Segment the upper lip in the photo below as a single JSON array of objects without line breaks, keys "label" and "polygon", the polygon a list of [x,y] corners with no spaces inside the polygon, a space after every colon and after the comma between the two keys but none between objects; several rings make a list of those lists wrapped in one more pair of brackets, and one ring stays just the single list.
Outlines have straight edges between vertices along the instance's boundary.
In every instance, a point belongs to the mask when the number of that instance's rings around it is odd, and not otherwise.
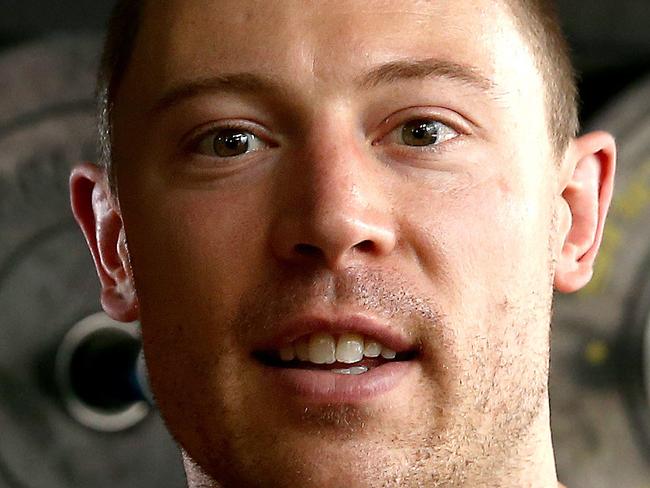
[{"label": "upper lip", "polygon": [[305,314],[291,319],[278,326],[278,332],[270,339],[256,344],[255,351],[274,350],[287,346],[300,337],[317,332],[322,332],[337,335],[345,333],[356,333],[373,339],[385,346],[399,353],[416,350],[417,344],[404,330],[363,314],[359,314],[330,316],[310,314]]}]

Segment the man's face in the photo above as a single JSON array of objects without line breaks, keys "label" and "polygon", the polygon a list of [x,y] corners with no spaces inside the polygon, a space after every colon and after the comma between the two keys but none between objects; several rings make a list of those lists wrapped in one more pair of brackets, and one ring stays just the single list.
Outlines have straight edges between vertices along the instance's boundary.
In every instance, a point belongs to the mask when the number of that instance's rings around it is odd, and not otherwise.
[{"label": "man's face", "polygon": [[[117,98],[114,135],[120,203],[139,302],[146,355],[157,402],[170,429],[189,456],[211,476],[229,486],[352,487],[454,485],[495,474],[513,457],[545,418],[549,315],[555,247],[556,171],[546,123],[542,84],[533,60],[505,8],[493,0],[435,1],[243,1],[172,0],[149,3],[131,63]],[[367,373],[347,376],[307,361],[284,363],[273,354],[318,330],[338,339],[347,329],[401,351],[405,361],[366,360]]]}]

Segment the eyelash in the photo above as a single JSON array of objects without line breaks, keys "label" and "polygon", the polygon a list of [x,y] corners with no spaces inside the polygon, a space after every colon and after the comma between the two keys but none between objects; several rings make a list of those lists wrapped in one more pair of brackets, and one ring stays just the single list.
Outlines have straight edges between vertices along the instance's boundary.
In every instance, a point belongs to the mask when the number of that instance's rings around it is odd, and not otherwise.
[{"label": "eyelash", "polygon": [[[247,124],[237,123],[225,123],[227,124],[213,125],[205,129],[201,129],[198,134],[189,137],[189,142],[185,146],[187,151],[191,153],[204,155],[197,150],[203,141],[210,137],[213,137],[224,131],[229,130],[250,134],[256,139],[270,147],[275,147],[275,145],[269,142],[267,137],[259,135],[260,130]],[[218,159],[234,159],[234,157],[222,157],[214,155],[212,156],[207,156]],[[244,156],[250,153],[250,151],[246,153],[239,156]]]},{"label": "eyelash", "polygon": [[[420,146],[395,143],[400,149],[400,151],[433,153],[442,151],[441,146],[447,146],[447,143],[451,142],[467,133],[465,130],[460,129],[457,125],[445,120],[439,116],[424,115],[420,116],[416,116],[406,119],[376,140],[372,142],[373,146],[380,145],[393,134],[399,137],[399,133],[410,123],[418,121],[428,121],[444,127],[454,132],[455,135],[441,142],[433,144]],[[227,130],[238,131],[251,135],[257,140],[269,147],[277,147],[277,145],[270,143],[267,137],[259,135],[260,130],[247,124],[237,123],[229,123],[220,125],[214,125],[194,136],[191,136],[189,141],[186,145],[187,149],[190,153],[203,155],[214,159],[231,160],[242,158],[247,156],[254,152],[260,151],[259,149],[248,151],[242,154],[234,156],[228,156],[208,155],[203,153],[198,150],[200,145],[209,137],[214,137],[220,133]],[[389,124],[389,119],[385,120],[384,124]]]},{"label": "eyelash", "polygon": [[[392,137],[394,139],[401,139],[403,143],[395,142],[394,146],[399,146],[399,150],[431,153],[441,151],[443,146],[447,146],[447,143],[453,141],[466,133],[450,122],[444,121],[439,117],[431,116],[422,116],[420,117],[410,117],[399,124],[390,131],[376,143],[373,142],[373,145],[381,144]],[[404,130],[408,125],[417,122],[425,122],[429,124],[434,124],[439,128],[441,128],[448,133],[438,137],[444,139],[431,144],[419,145],[409,145],[403,142]]]}]

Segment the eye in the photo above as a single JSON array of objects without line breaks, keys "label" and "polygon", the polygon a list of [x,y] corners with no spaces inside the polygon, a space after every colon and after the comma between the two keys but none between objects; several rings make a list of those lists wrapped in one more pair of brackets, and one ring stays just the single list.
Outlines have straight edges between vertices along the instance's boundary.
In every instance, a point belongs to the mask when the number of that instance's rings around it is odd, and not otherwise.
[{"label": "eye", "polygon": [[265,148],[268,145],[251,132],[246,130],[234,128],[226,128],[211,132],[201,137],[195,147],[196,152],[204,155],[223,158],[232,158]]},{"label": "eye", "polygon": [[457,131],[445,124],[437,120],[423,118],[425,119],[415,119],[407,122],[396,129],[391,136],[392,142],[417,147],[435,146],[459,136]]}]

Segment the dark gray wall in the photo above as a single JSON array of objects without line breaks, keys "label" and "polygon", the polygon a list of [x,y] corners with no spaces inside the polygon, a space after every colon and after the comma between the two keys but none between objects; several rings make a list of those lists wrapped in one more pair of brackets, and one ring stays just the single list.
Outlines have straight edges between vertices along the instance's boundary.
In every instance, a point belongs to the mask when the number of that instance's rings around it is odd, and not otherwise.
[{"label": "dark gray wall", "polygon": [[0,42],[6,45],[16,43],[26,39],[38,37],[51,32],[65,30],[102,29],[114,1],[110,0],[0,0]]},{"label": "dark gray wall", "polygon": [[586,71],[611,66],[650,61],[650,0],[562,0],[558,4],[566,29],[573,43],[579,63]]}]

